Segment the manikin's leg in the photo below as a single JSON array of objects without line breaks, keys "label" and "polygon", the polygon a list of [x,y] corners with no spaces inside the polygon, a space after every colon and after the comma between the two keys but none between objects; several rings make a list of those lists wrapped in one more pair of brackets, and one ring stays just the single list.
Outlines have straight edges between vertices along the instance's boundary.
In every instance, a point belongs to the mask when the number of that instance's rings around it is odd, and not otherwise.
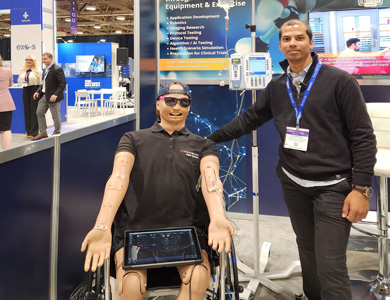
[{"label": "manikin's leg", "polygon": [[[204,260],[202,264],[186,266],[181,266],[177,267],[182,281],[182,283],[177,300],[189,300],[187,299],[196,300],[202,300],[207,289],[209,285],[211,276],[210,271],[210,266],[206,252],[202,249]],[[191,293],[191,297],[189,297],[190,291]]]},{"label": "manikin's leg", "polygon": [[147,270],[129,270],[125,271],[122,267],[123,263],[123,248],[122,248],[116,252],[115,256],[116,272],[116,276],[118,283],[118,290],[121,300],[142,300],[144,294],[146,290],[147,274]]},{"label": "manikin's leg", "polygon": [[12,135],[11,130],[7,130],[9,131],[2,131],[1,134],[1,144],[2,150],[5,150],[9,148],[11,144],[12,139]]},{"label": "manikin's leg", "polygon": [[146,291],[146,287],[141,283],[146,281],[144,279],[146,276],[146,270],[142,270],[140,271],[130,271],[132,272],[126,274],[123,278],[123,292],[120,297],[121,300],[141,300],[143,299],[143,295]]}]

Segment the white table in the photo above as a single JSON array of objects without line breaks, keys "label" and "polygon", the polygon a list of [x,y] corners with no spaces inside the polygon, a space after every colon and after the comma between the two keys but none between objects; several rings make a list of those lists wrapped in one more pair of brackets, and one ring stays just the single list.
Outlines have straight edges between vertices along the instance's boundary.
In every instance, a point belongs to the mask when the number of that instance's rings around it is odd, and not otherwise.
[{"label": "white table", "polygon": [[[100,100],[101,113],[103,116],[104,112],[104,95],[112,95],[114,91],[114,89],[101,89],[99,90],[87,90],[87,91],[89,94],[91,99],[97,102],[97,106],[98,108],[98,103]],[[95,95],[100,95],[100,97],[96,97]]]}]

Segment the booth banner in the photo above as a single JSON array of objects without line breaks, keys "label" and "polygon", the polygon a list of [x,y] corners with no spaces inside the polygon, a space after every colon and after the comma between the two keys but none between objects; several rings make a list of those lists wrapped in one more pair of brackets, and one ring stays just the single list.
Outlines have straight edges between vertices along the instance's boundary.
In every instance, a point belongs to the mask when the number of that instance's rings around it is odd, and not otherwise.
[{"label": "booth banner", "polygon": [[40,61],[42,52],[41,47],[41,24],[36,24],[34,25],[11,25],[11,42],[12,64],[12,73],[17,76],[20,72],[20,71],[24,65],[26,56],[33,55]]},{"label": "booth banner", "polygon": [[37,8],[14,8],[16,9],[11,9],[11,26],[14,25],[26,25],[37,24],[41,24],[41,12],[42,11]]},{"label": "booth banner", "polygon": [[77,13],[78,11],[77,0],[70,0],[70,33],[73,34],[77,34]]},{"label": "booth banner", "polygon": [[[160,2],[160,68],[162,77],[177,78],[206,79],[216,79],[221,70],[227,70],[227,53],[234,47],[238,39],[245,35],[250,37],[250,31],[245,28],[245,22],[250,23],[250,12],[251,8],[250,1],[235,1],[236,6],[230,9],[229,14],[230,19],[228,24],[225,23],[226,11],[218,6],[218,1],[212,1],[196,0],[189,2],[166,0]],[[242,16],[248,16],[243,19]],[[228,25],[227,31],[225,25]]]},{"label": "booth banner", "polygon": [[[226,60],[231,54],[236,53],[243,55],[251,51],[251,41],[249,29],[244,28],[246,24],[251,24],[251,1],[233,1],[234,5],[228,11],[229,18],[227,28],[225,25],[226,11],[218,6],[218,1],[211,1],[195,0],[191,1],[167,0],[160,0],[160,62],[161,78],[172,78],[193,80],[208,79],[226,80],[228,68]],[[362,9],[357,0],[289,0],[256,0],[255,2],[256,52],[270,52],[273,63],[273,75],[284,73],[278,62],[285,59],[279,48],[279,27],[287,20],[293,19],[310,20],[310,12],[317,12],[333,10],[337,11],[349,9]],[[383,3],[378,3],[377,8],[385,8],[390,6],[390,0],[383,0]]]}]

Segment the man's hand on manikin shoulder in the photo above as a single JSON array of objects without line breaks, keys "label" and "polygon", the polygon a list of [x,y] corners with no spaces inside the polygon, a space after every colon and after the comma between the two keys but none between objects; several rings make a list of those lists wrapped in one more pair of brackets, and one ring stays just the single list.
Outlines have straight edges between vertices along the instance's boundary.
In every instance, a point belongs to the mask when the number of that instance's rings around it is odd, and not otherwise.
[{"label": "man's hand on manikin shoulder", "polygon": [[342,211],[342,217],[347,219],[351,222],[358,222],[362,220],[367,216],[369,209],[369,199],[364,195],[360,192],[355,190],[352,190],[345,199],[344,204]]}]

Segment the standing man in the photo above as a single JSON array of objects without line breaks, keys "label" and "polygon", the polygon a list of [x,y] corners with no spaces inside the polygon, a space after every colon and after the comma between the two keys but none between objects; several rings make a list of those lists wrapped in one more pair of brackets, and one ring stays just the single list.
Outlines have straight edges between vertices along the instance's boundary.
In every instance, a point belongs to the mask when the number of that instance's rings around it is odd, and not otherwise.
[{"label": "standing man", "polygon": [[49,108],[54,122],[54,130],[53,134],[61,134],[61,128],[60,101],[64,99],[63,91],[66,86],[66,79],[63,70],[53,62],[53,54],[46,52],[42,56],[42,61],[46,68],[43,73],[42,83],[33,96],[34,100],[39,99],[37,111],[39,134],[31,139],[34,140],[38,140],[48,137],[46,120],[45,115]]},{"label": "standing man", "polygon": [[303,287],[306,296],[311,300],[352,300],[351,289],[346,262],[346,250],[352,222],[357,222],[365,218],[369,209],[369,198],[372,194],[371,183],[376,151],[376,141],[361,91],[355,79],[347,73],[329,65],[323,65],[316,54],[310,52],[313,48],[312,31],[307,24],[299,20],[290,20],[281,26],[279,34],[279,47],[287,59],[280,63],[285,73],[271,81],[258,97],[256,103],[251,106],[240,116],[207,137],[217,143],[228,141],[249,133],[273,118],[281,139],[279,150],[280,159],[277,168],[277,173],[280,179],[285,200],[296,236],[302,269]]}]

